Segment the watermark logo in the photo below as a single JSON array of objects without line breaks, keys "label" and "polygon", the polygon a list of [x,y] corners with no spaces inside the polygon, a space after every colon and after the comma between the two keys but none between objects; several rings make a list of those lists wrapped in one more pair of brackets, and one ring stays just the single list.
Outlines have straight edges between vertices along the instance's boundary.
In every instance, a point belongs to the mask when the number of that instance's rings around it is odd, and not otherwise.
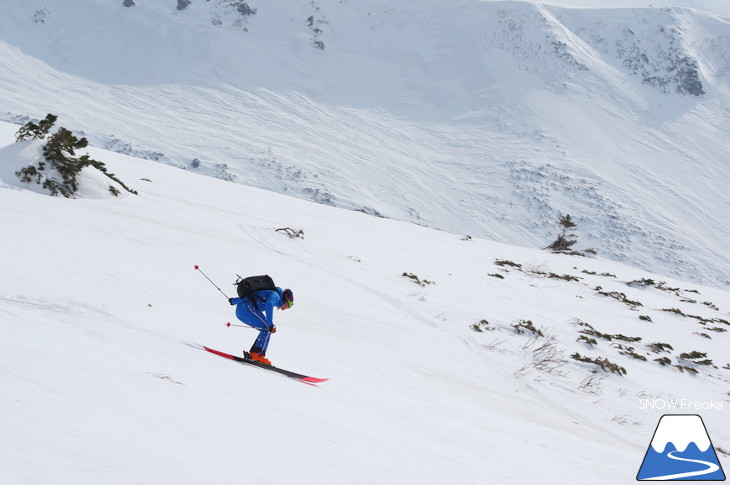
[{"label": "watermark logo", "polygon": [[653,410],[684,411],[693,411],[724,410],[724,403],[721,401],[709,400],[711,401],[695,401],[687,399],[652,399],[642,398],[640,401],[640,409],[645,410],[649,409]]},{"label": "watermark logo", "polygon": [[674,480],[691,480],[724,481],[726,477],[711,442],[702,418],[698,415],[664,415],[660,419],[637,476],[637,480],[653,480],[657,481]]}]

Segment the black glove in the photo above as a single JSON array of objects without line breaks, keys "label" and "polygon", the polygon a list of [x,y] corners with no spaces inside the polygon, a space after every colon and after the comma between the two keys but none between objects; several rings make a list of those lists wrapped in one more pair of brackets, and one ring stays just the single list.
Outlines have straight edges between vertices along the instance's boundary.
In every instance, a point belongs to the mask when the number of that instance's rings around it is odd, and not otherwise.
[{"label": "black glove", "polygon": [[233,305],[234,304],[233,302],[233,298],[229,298],[229,300],[228,298],[229,304]]},{"label": "black glove", "polygon": [[270,333],[276,333],[277,330],[275,325],[272,325],[269,329]]}]

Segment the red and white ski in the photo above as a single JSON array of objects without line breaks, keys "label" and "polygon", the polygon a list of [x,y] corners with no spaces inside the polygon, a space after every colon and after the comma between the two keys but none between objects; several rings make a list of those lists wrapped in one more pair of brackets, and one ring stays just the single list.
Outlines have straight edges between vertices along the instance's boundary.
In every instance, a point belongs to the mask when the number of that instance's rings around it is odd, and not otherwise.
[{"label": "red and white ski", "polygon": [[270,365],[264,364],[248,359],[226,353],[206,347],[202,347],[207,351],[220,356],[226,358],[262,369],[280,374],[298,381],[313,385],[327,381],[329,378],[319,378],[308,376],[283,369]]}]

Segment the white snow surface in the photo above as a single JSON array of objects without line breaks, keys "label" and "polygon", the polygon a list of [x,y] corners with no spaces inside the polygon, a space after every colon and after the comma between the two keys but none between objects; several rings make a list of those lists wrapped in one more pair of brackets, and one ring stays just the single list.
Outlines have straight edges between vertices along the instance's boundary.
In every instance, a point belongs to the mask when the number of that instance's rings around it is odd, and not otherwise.
[{"label": "white snow surface", "polygon": [[[140,194],[102,197],[93,174],[83,179],[80,198],[51,197],[19,181],[14,172],[39,156],[32,142],[12,143],[16,126],[0,121],[0,334],[0,471],[3,483],[34,485],[95,483],[176,485],[229,482],[279,484],[485,484],[632,483],[662,413],[701,413],[717,449],[730,449],[728,336],[730,301],[726,290],[671,279],[602,258],[570,257],[456,234],[307,201],[96,148],[88,153]],[[240,355],[254,341],[254,331],[225,324],[238,323],[225,297],[194,268],[196,264],[229,296],[236,274],[271,274],[279,285],[293,289],[296,303],[289,311],[277,312],[269,357],[280,367],[331,379],[316,388],[206,353],[201,345]],[[572,354],[605,359],[626,369],[623,376],[571,359]],[[702,365],[679,354],[703,352],[713,365]],[[305,238],[289,238],[276,228],[303,229]],[[529,320],[544,336],[516,331]],[[589,329],[596,346],[576,340]],[[671,359],[672,366],[655,362],[660,356]]]},{"label": "white snow surface", "polygon": [[[462,0],[276,1],[194,0],[181,11],[174,0],[144,0],[124,8],[122,1],[82,0],[71,2],[27,0],[2,3],[0,22],[0,117],[17,124],[57,113],[59,124],[87,137],[93,145],[236,182],[323,203],[524,247],[543,248],[556,238],[558,216],[569,213],[578,224],[578,248],[594,248],[603,257],[665,275],[719,287],[730,286],[728,167],[729,136],[730,6],[722,0],[631,1],[627,0],[560,0],[550,3]],[[257,11],[252,16],[240,13],[243,3]]]}]

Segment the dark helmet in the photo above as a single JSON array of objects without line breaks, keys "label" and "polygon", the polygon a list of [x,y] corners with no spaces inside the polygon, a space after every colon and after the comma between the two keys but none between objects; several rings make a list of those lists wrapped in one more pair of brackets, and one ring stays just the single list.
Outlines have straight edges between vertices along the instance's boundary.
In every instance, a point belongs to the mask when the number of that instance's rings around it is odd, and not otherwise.
[{"label": "dark helmet", "polygon": [[282,294],[284,302],[289,304],[291,307],[294,303],[293,293],[291,289],[285,289]]}]

